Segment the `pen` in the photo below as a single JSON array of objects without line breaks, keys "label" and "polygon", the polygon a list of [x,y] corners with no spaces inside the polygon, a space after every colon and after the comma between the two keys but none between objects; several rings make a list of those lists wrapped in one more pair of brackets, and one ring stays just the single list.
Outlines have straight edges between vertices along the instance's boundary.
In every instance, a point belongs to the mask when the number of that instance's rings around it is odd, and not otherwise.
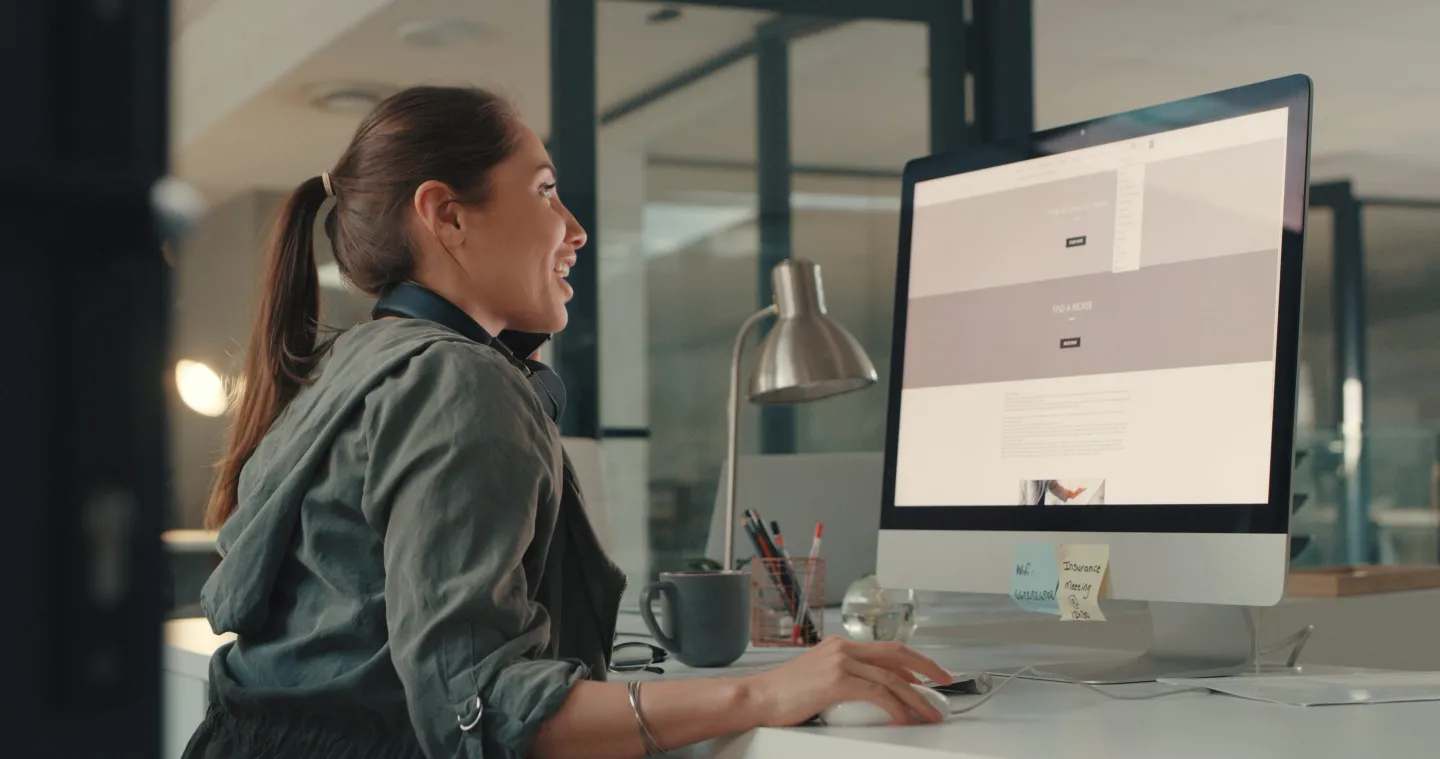
[{"label": "pen", "polygon": [[782,557],[789,561],[790,559],[778,521],[771,519],[770,525],[776,546]]},{"label": "pen", "polygon": [[758,512],[752,509],[745,511],[753,523],[757,532],[766,546],[771,558],[779,558],[779,553],[776,549],[775,544]]},{"label": "pen", "polygon": [[[774,541],[791,575],[792,586],[796,595],[794,619],[796,623],[792,634],[798,641],[804,631],[806,639],[815,642],[818,635],[811,620],[807,617],[805,605],[806,599],[805,588],[809,581],[802,582],[799,578],[805,575],[791,557],[786,547],[781,528],[777,520],[771,520],[770,525],[774,537]],[[811,572],[814,566],[812,561]]]},{"label": "pen", "polygon": [[[779,567],[770,564],[770,573],[781,593],[784,602],[796,624],[803,628],[806,640],[814,640],[817,634],[810,620],[801,621],[803,613],[800,596],[800,585],[788,561],[781,561]],[[743,513],[764,546],[766,553],[762,554],[763,558],[786,559],[770,536],[758,511],[746,509]]]},{"label": "pen", "polygon": [[[776,542],[772,539],[757,511],[747,509],[744,514],[751,522],[755,531],[765,548],[764,558],[779,559],[784,558]],[[780,571],[787,575],[786,580],[794,578],[789,578],[788,566],[781,566]]]},{"label": "pen", "polygon": [[811,641],[815,636],[814,627],[810,620],[810,604],[814,579],[816,573],[816,561],[819,556],[823,533],[823,522],[817,522],[808,558],[810,570],[801,592],[799,613],[793,634],[797,639],[801,637],[802,629],[809,634]]},{"label": "pen", "polygon": [[812,624],[805,618],[803,607],[804,600],[803,585],[799,578],[804,575],[789,554],[778,520],[772,520],[770,523],[775,545],[784,561],[784,566],[789,574],[788,583],[792,593],[795,625],[792,634],[798,639],[802,628],[813,638],[815,634]]},{"label": "pen", "polygon": [[764,560],[777,558],[777,554],[773,545],[769,542],[768,537],[764,532],[763,526],[751,510],[747,509],[742,512],[744,529],[753,542],[757,556],[765,566],[766,570],[775,586],[780,590],[787,606],[794,614],[796,610],[793,596],[785,592],[787,584],[785,576],[781,569]]},{"label": "pen", "polygon": [[[773,545],[767,540],[762,528],[754,518],[750,510],[746,510],[741,514],[744,518],[742,526],[752,541],[757,557],[762,560],[776,558]],[[777,574],[773,565],[767,565],[770,574],[777,585],[781,585],[781,579]]]},{"label": "pen", "polygon": [[749,537],[755,550],[757,555],[761,558],[765,558],[765,552],[760,540],[753,527],[747,520],[742,525],[743,529]]}]

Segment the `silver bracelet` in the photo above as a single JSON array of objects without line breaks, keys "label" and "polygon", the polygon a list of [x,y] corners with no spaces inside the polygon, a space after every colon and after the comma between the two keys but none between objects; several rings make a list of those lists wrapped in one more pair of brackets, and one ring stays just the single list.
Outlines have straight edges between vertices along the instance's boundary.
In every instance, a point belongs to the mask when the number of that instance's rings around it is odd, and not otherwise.
[{"label": "silver bracelet", "polygon": [[650,732],[642,716],[639,699],[640,681],[632,680],[627,683],[627,691],[641,737],[646,757],[672,757],[658,743]]}]

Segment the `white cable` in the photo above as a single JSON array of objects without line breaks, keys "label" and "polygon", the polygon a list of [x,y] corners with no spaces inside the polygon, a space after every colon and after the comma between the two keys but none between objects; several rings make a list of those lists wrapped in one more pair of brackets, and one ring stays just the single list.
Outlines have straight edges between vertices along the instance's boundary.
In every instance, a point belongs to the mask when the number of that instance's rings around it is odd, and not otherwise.
[{"label": "white cable", "polygon": [[[1210,693],[1210,689],[1202,687],[1192,687],[1173,689],[1160,692],[1135,695],[1113,693],[1093,685],[1066,676],[1053,673],[1045,673],[1034,666],[1027,666],[1012,673],[974,703],[950,711],[950,716],[961,715],[972,711],[982,706],[1014,680],[1027,673],[1034,673],[1048,679],[1058,680],[1080,686],[1111,699],[1120,700],[1146,700],[1187,693],[1201,692]],[[1283,639],[1259,650],[1259,654],[1269,654],[1277,652],[1293,644],[1293,648],[1287,660],[1287,667],[1294,667],[1303,648],[1314,630],[1313,625],[1308,625]]]},{"label": "white cable", "polygon": [[1196,687],[1176,689],[1155,693],[1136,695],[1117,694],[1109,692],[1093,685],[1058,674],[1044,673],[1033,666],[1028,666],[1012,673],[977,701],[960,708],[950,710],[950,716],[965,714],[982,706],[1014,680],[1026,673],[1032,673],[1078,685],[1112,699],[1121,700],[1144,700],[1194,692],[1209,692],[1209,689]]},{"label": "white cable", "polygon": [[1314,630],[1314,625],[1307,625],[1289,636],[1269,646],[1259,650],[1259,655],[1266,655],[1278,652],[1288,646],[1294,644],[1287,661],[1286,667],[1294,667],[1304,647]]}]

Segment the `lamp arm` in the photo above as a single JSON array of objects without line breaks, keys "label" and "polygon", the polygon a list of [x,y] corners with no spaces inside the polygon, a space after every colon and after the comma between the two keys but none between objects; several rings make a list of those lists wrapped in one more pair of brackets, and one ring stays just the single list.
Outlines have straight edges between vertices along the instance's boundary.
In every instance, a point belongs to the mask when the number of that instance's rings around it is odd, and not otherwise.
[{"label": "lamp arm", "polygon": [[776,306],[772,304],[750,316],[740,327],[733,347],[727,419],[727,485],[725,507],[725,537],[722,569],[727,570],[735,569],[734,540],[735,536],[738,471],[738,421],[740,413],[740,403],[741,362],[744,343],[748,335],[761,321],[778,313]]}]

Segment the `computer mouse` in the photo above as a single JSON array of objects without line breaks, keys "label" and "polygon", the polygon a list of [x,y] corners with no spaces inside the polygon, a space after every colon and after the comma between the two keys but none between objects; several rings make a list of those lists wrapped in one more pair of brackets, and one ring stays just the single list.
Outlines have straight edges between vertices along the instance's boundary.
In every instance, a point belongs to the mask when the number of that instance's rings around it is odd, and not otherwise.
[{"label": "computer mouse", "polygon": [[[878,726],[891,724],[894,720],[891,715],[877,706],[865,701],[849,701],[834,704],[823,710],[819,716],[820,723],[827,726]],[[944,715],[948,715],[950,708],[948,698],[934,689],[912,684],[911,687],[922,694]]]}]

